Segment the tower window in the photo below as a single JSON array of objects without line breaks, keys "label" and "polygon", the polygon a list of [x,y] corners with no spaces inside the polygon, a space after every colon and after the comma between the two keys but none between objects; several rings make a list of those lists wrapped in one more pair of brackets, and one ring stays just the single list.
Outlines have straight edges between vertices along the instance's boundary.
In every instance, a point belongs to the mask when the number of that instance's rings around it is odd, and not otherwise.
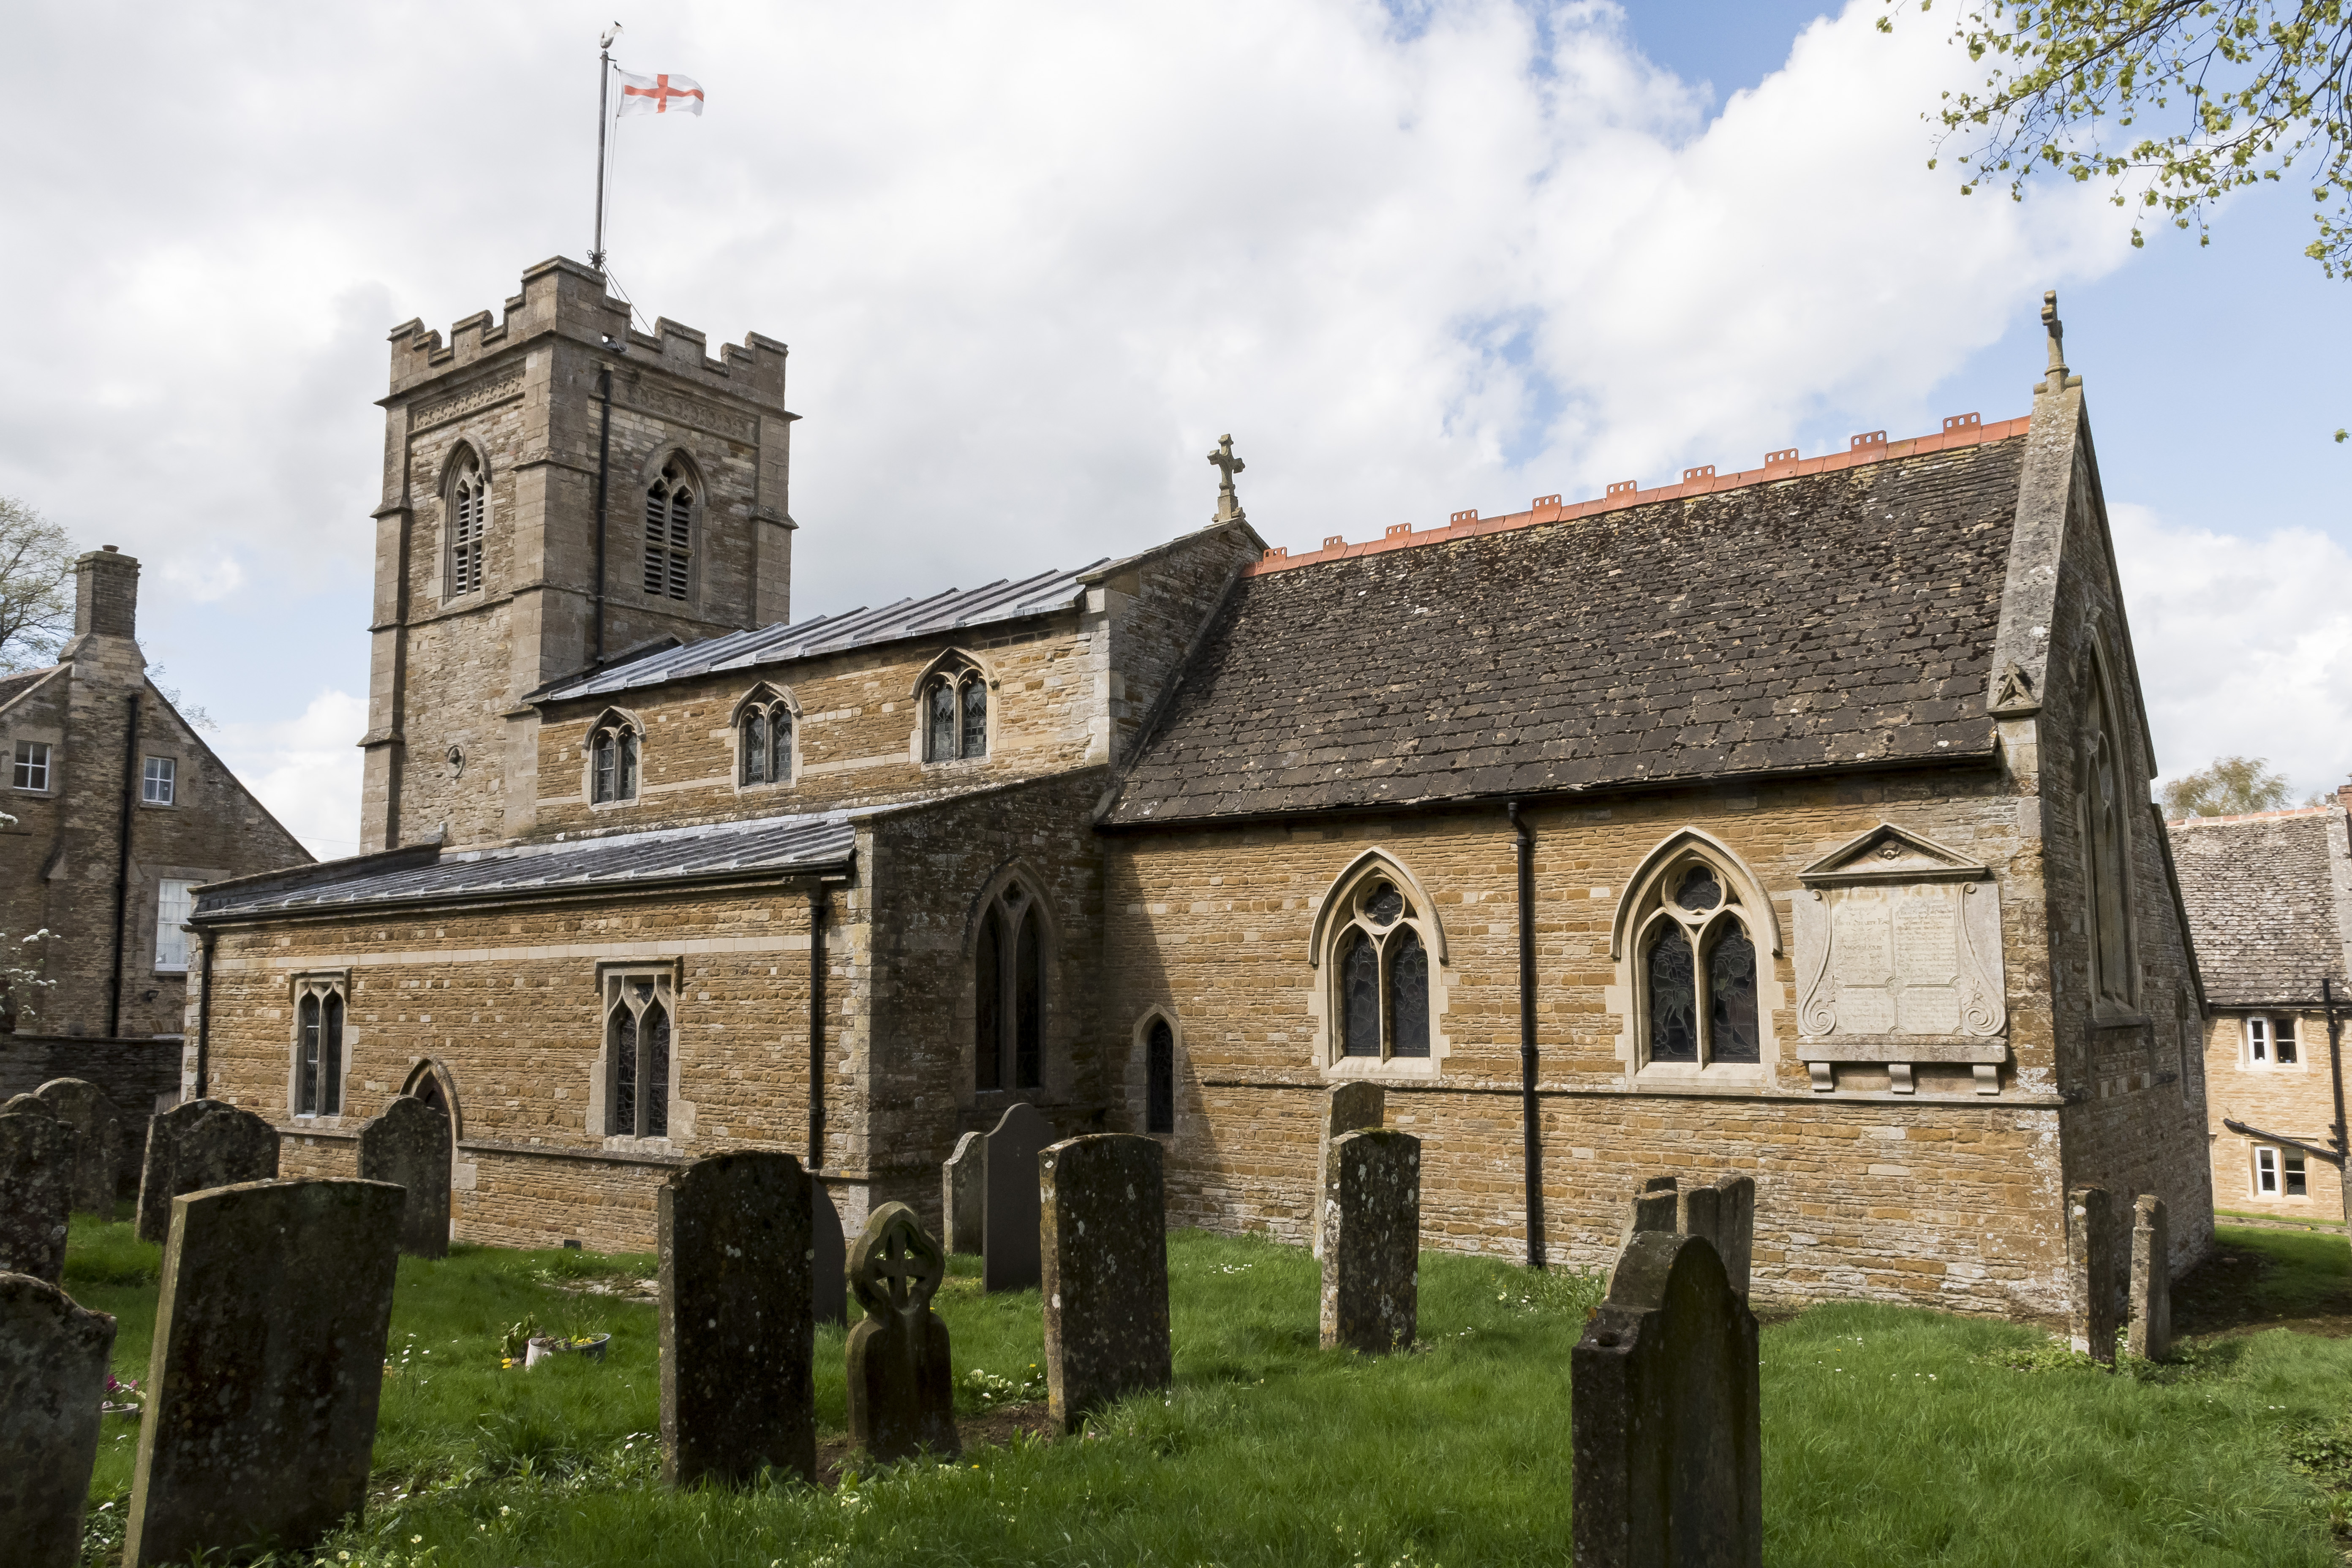
[{"label": "tower window", "polygon": [[1041,918],[1026,888],[1017,883],[1005,889],[983,913],[975,952],[975,1087],[979,1091],[1042,1088],[1045,994]]},{"label": "tower window", "polygon": [[924,760],[930,763],[985,757],[988,753],[989,690],[986,677],[978,668],[960,662],[951,668],[944,668],[926,679],[919,709],[924,729]]},{"label": "tower window", "polygon": [[638,795],[640,737],[633,723],[610,716],[593,730],[589,745],[589,780],[591,803],[608,804],[635,800]]},{"label": "tower window", "polygon": [[448,487],[447,506],[448,528],[447,598],[453,598],[478,591],[484,586],[483,552],[488,500],[487,484],[478,460],[469,451],[460,458]]},{"label": "tower window", "polygon": [[688,599],[691,576],[692,525],[695,497],[693,483],[680,460],[673,457],[646,492],[643,589],[647,595],[683,602]]}]

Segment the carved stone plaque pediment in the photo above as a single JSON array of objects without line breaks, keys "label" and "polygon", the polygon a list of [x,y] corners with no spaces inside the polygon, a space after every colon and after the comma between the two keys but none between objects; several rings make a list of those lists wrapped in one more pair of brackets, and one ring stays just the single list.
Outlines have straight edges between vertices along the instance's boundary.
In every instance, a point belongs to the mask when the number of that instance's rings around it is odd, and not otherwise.
[{"label": "carved stone plaque pediment", "polygon": [[1989,868],[1907,829],[1883,823],[1799,873],[1804,887],[1792,904],[1799,996],[1797,1055],[1811,1065],[1816,1088],[1830,1088],[1832,1062],[1885,1063],[1897,1092],[1907,1090],[1916,1061],[1975,1064],[1980,1091],[1998,1081],[1998,1065],[2007,1058],[2005,988],[1997,886]]}]

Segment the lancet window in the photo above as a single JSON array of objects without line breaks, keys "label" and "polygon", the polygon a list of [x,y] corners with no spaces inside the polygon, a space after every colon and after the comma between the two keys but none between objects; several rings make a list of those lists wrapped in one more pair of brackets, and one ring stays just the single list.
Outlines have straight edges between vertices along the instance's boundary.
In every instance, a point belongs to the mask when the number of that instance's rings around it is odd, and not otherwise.
[{"label": "lancet window", "polygon": [[989,689],[984,672],[968,662],[955,661],[927,676],[921,689],[919,710],[924,729],[924,756],[927,763],[986,757],[988,751]]},{"label": "lancet window", "polygon": [[295,1061],[293,1093],[294,1111],[297,1116],[336,1116],[341,1111],[343,1061],[344,980],[339,977],[297,981]]},{"label": "lancet window", "polygon": [[682,458],[673,456],[647,489],[646,498],[643,588],[646,595],[685,602],[689,597],[697,486]]},{"label": "lancet window", "polygon": [[746,785],[789,783],[792,775],[794,716],[787,701],[771,689],[761,688],[740,708],[737,722],[740,783]]},{"label": "lancet window", "polygon": [[470,449],[462,452],[454,466],[446,489],[447,547],[446,597],[454,598],[478,591],[484,586],[484,552],[488,499],[487,479],[479,460]]},{"label": "lancet window", "polygon": [[603,978],[605,1068],[604,1132],[607,1136],[657,1138],[668,1136],[672,1031],[676,1003],[672,971],[608,971]]},{"label": "lancet window", "polygon": [[1769,910],[1751,906],[1753,880],[1695,843],[1669,857],[1630,891],[1628,917],[1622,924],[1633,956],[1633,988],[1641,1058],[1645,1063],[1696,1066],[1753,1064],[1761,1061],[1762,1014],[1759,1003],[1759,952],[1770,952]]},{"label": "lancet window", "polygon": [[982,913],[974,951],[975,1089],[982,1091],[1043,1088],[1046,1000],[1044,921],[1026,886],[1015,881],[998,895]]},{"label": "lancet window", "polygon": [[589,794],[593,804],[610,804],[635,800],[639,792],[641,735],[635,723],[618,715],[606,715],[592,731],[588,745]]},{"label": "lancet window", "polygon": [[[2132,782],[2120,732],[2114,722],[2105,668],[2095,650],[2089,661],[2089,731],[2084,750],[2077,820],[2084,852],[2095,1011],[2131,1011],[2137,1003],[2129,868]],[[2147,798],[2143,785],[2137,798]]]},{"label": "lancet window", "polygon": [[1377,869],[1358,879],[1338,895],[1341,908],[1332,924],[1326,966],[1332,993],[1331,1016],[1338,1057],[1372,1060],[1424,1059],[1431,1056],[1433,998],[1433,931],[1425,911],[1402,879]]},{"label": "lancet window", "polygon": [[1173,1134],[1175,1128],[1174,1031],[1165,1016],[1153,1016],[1146,1031],[1145,1048],[1146,1108],[1145,1131],[1156,1134]]}]

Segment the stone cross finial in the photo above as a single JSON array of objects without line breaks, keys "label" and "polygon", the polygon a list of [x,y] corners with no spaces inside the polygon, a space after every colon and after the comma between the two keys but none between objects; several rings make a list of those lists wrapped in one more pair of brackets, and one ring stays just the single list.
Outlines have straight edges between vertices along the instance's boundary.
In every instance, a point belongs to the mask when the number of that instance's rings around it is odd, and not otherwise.
[{"label": "stone cross finial", "polygon": [[2057,312],[2055,290],[2047,290],[2041,315],[2047,333],[2048,348],[2048,370],[2047,391],[2057,392],[2064,388],[2068,373],[2063,358],[2063,328]]},{"label": "stone cross finial", "polygon": [[1216,450],[1208,455],[1207,460],[1219,468],[1221,473],[1217,511],[1213,519],[1213,523],[1245,521],[1245,515],[1239,504],[1233,477],[1245,468],[1245,463],[1234,455],[1232,435],[1221,436]]}]

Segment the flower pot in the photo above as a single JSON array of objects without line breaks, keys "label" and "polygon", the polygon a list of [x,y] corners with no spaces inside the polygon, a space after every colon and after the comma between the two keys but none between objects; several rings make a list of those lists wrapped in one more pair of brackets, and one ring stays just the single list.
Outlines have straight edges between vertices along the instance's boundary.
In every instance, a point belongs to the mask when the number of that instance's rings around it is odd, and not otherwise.
[{"label": "flower pot", "polygon": [[579,1342],[559,1337],[536,1337],[528,1341],[524,1363],[526,1367],[535,1366],[544,1360],[561,1354],[576,1354],[585,1359],[602,1362],[604,1358],[610,1337],[608,1333],[593,1335]]}]

